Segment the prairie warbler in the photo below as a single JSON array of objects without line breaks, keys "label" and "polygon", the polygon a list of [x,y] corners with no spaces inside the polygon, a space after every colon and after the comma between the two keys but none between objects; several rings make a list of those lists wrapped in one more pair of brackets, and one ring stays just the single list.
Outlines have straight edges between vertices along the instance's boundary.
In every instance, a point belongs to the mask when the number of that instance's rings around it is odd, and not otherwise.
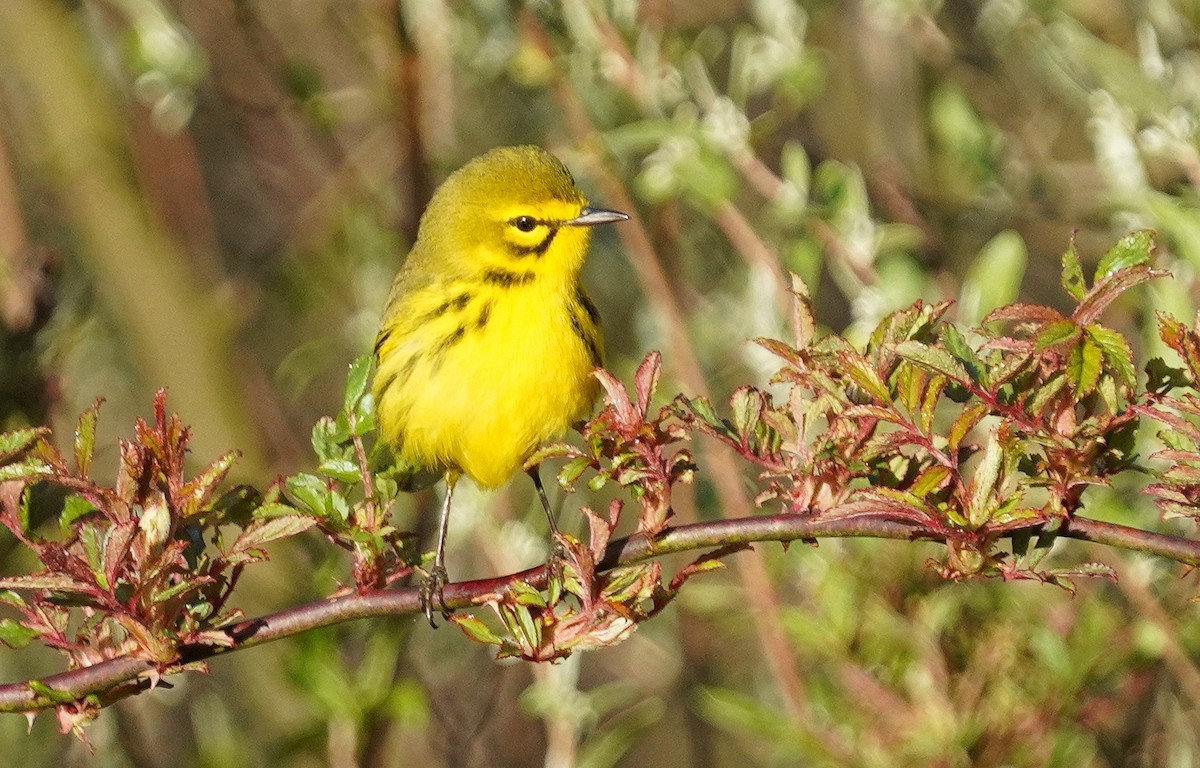
[{"label": "prairie warbler", "polygon": [[[422,587],[422,603],[431,625],[434,600],[444,605],[441,593],[447,576],[443,559],[449,512],[456,483],[463,474],[485,489],[499,487],[518,471],[539,444],[560,435],[591,408],[599,388],[590,371],[601,363],[602,342],[596,309],[581,288],[579,277],[593,225],[627,219],[625,213],[590,207],[561,161],[538,147],[524,146],[493,149],[451,174],[432,196],[420,220],[417,238],[392,287],[375,344],[376,372],[373,384],[381,436],[393,448],[398,464],[411,472],[412,487],[444,477],[447,487],[441,514],[434,565]],[[553,531],[557,531],[537,469],[529,471]]]}]

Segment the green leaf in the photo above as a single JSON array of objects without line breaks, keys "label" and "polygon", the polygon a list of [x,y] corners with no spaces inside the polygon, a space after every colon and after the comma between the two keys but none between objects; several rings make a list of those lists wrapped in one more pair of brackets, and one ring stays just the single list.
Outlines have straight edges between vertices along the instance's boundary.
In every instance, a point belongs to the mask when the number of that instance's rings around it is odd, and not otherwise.
[{"label": "green leaf", "polygon": [[986,443],[981,461],[970,481],[967,514],[969,524],[974,528],[978,528],[988,521],[991,499],[999,480],[1004,458],[1004,452],[998,429],[990,434]]},{"label": "green leaf", "polygon": [[895,348],[896,353],[908,360],[922,367],[945,376],[961,384],[970,384],[972,380],[961,362],[944,349],[913,340],[898,343]]},{"label": "green leaf", "polygon": [[1098,282],[1119,270],[1138,265],[1148,264],[1154,248],[1154,233],[1149,230],[1139,230],[1125,235],[1102,258],[1097,266],[1093,281]]},{"label": "green leaf", "polygon": [[575,459],[583,455],[581,449],[573,445],[563,442],[543,444],[527,458],[524,465],[524,469],[535,467],[550,459]]},{"label": "green leaf", "polygon": [[153,592],[151,599],[153,603],[161,603],[171,599],[179,595],[198,588],[203,582],[190,581],[185,579],[169,586],[165,589]]},{"label": "green leaf", "polygon": [[0,463],[24,452],[46,433],[46,428],[24,428],[0,434]]},{"label": "green leaf", "polygon": [[94,451],[94,447],[99,410],[103,402],[103,398],[99,398],[81,414],[76,429],[74,447],[74,456],[78,474],[82,477],[87,478]]},{"label": "green leaf", "polygon": [[1035,340],[1036,348],[1041,351],[1075,341],[1081,333],[1080,327],[1073,320],[1065,319],[1045,325],[1037,335]]},{"label": "green leaf", "polygon": [[1136,384],[1136,374],[1133,362],[1133,353],[1125,337],[1117,331],[1098,325],[1090,325],[1084,330],[1088,337],[1101,349],[1105,361],[1114,371],[1123,383],[1131,387]]},{"label": "green leaf", "polygon": [[350,438],[349,426],[344,413],[336,420],[328,416],[324,416],[317,420],[313,427],[310,439],[314,452],[320,460],[344,457],[350,455],[350,450],[346,445]]},{"label": "green leaf", "polygon": [[952,425],[948,435],[948,451],[952,454],[957,453],[960,445],[965,438],[989,412],[988,406],[983,403],[975,402],[964,408]]},{"label": "green leaf", "polygon": [[685,418],[693,417],[714,436],[729,439],[736,441],[738,436],[730,424],[719,415],[710,401],[706,397],[686,398],[681,396],[672,404],[678,414]]},{"label": "green leaf", "polygon": [[297,535],[313,527],[318,522],[315,518],[299,515],[272,518],[261,524],[246,529],[231,546],[227,556],[240,553],[247,553],[258,550],[266,544],[272,541]]},{"label": "green leaf", "polygon": [[292,500],[301,508],[323,518],[329,517],[332,511],[329,489],[324,480],[314,475],[303,473],[286,478],[285,487],[288,497]]},{"label": "green leaf", "polygon": [[82,517],[98,510],[92,502],[80,496],[70,495],[64,500],[62,510],[59,516],[59,523],[64,536],[68,533],[72,524]]},{"label": "green leaf", "polygon": [[110,588],[105,572],[106,548],[111,528],[100,528],[94,525],[83,525],[79,532],[80,541],[83,548],[86,560],[98,585],[102,589],[106,590]]},{"label": "green leaf", "polygon": [[26,460],[0,466],[0,482],[12,480],[31,480],[55,474],[55,470],[46,462],[40,459],[32,458]]},{"label": "green leaf", "polygon": [[534,620],[528,608],[522,605],[504,602],[501,606],[501,615],[506,627],[522,646],[533,649],[540,647],[541,635],[540,624]]},{"label": "green leaf", "polygon": [[993,525],[1003,525],[1020,521],[1035,522],[1043,520],[1044,516],[1039,509],[1018,506],[1024,501],[1024,491],[1018,490],[1005,498],[991,514],[989,522]]},{"label": "green leaf", "polygon": [[963,335],[955,326],[948,324],[943,328],[942,340],[948,352],[964,366],[974,383],[981,383],[983,373],[986,369],[982,361],[968,343]]},{"label": "green leaf", "polygon": [[503,642],[501,637],[494,632],[481,620],[469,614],[455,614],[450,617],[450,621],[458,625],[461,630],[471,639],[481,643],[499,645]]},{"label": "green leaf", "polygon": [[592,460],[586,456],[577,456],[562,467],[557,476],[558,482],[563,489],[571,489],[574,483],[586,470],[592,466]]},{"label": "green leaf", "polygon": [[12,619],[0,619],[0,642],[13,649],[23,648],[40,635],[37,631],[29,628]]},{"label": "green leaf", "polygon": [[344,409],[348,412],[354,412],[366,392],[371,377],[373,362],[372,355],[362,355],[350,363],[344,393]]},{"label": "green leaf", "polygon": [[516,604],[520,605],[540,607],[546,607],[546,600],[539,590],[524,582],[516,581],[510,585],[509,590],[513,597]]},{"label": "green leaf", "polygon": [[735,390],[730,400],[731,414],[734,426],[739,436],[744,443],[749,443],[756,431],[767,405],[765,395],[756,388],[749,386],[742,386]]},{"label": "green leaf", "polygon": [[362,475],[358,463],[349,459],[339,458],[322,461],[317,470],[322,474],[345,483],[355,484],[362,482]]},{"label": "green leaf", "polygon": [[855,384],[861,389],[876,403],[889,403],[893,400],[891,394],[883,380],[865,358],[856,353],[845,351],[838,355],[845,372],[851,380]]},{"label": "green leaf", "polygon": [[1056,373],[1027,399],[1025,408],[1030,414],[1039,417],[1052,399],[1067,385],[1067,376],[1062,373]]},{"label": "green leaf", "polygon": [[1079,258],[1075,246],[1073,236],[1071,242],[1062,258],[1061,279],[1061,285],[1068,294],[1077,301],[1083,298],[1087,291]]},{"label": "green leaf", "polygon": [[952,473],[949,468],[941,465],[934,465],[922,472],[912,484],[908,490],[912,495],[922,499],[942,488],[946,480]]},{"label": "green leaf", "polygon": [[7,604],[21,609],[27,605],[26,601],[15,591],[7,590],[0,590],[0,603]]},{"label": "green leaf", "polygon": [[1094,391],[1102,372],[1103,353],[1100,347],[1089,337],[1085,337],[1072,348],[1067,361],[1066,372],[1077,401]]},{"label": "green leaf", "polygon": [[294,507],[288,505],[276,502],[271,502],[262,505],[255,509],[253,513],[254,518],[263,520],[294,515],[298,513]]},{"label": "green leaf", "polygon": [[370,433],[376,429],[376,416],[374,395],[369,390],[358,402],[353,413],[353,434],[359,436]]}]

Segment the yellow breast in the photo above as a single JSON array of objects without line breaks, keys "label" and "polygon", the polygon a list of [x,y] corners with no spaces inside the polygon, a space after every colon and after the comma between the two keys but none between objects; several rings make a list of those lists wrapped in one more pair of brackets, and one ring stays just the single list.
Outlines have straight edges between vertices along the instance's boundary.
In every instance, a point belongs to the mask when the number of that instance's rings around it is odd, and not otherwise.
[{"label": "yellow breast", "polygon": [[[451,290],[439,289],[439,295],[448,295],[450,306],[404,336],[388,339],[381,348],[376,390],[381,433],[397,437],[398,458],[403,465],[437,471],[457,467],[483,487],[498,487],[514,474],[539,444],[557,437],[589,411],[598,393],[598,384],[589,372],[600,363],[600,342],[590,305],[577,289],[566,290],[547,279],[530,278],[510,284],[461,284]],[[443,299],[428,311],[438,310],[447,300]]]}]

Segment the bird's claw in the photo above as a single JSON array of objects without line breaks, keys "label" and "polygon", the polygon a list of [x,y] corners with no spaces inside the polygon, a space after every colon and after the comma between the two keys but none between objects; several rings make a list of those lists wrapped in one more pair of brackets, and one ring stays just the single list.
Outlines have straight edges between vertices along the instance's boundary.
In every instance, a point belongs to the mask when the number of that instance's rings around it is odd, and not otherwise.
[{"label": "bird's claw", "polygon": [[444,587],[448,579],[447,570],[441,566],[434,566],[430,571],[427,577],[423,579],[419,587],[419,601],[427,620],[432,628],[438,628],[433,615],[436,601],[438,611],[445,618],[449,618],[451,612],[446,608],[443,592]]},{"label": "bird's claw", "polygon": [[563,577],[563,572],[564,566],[568,558],[568,550],[561,537],[561,535],[556,533],[552,537],[552,545],[547,562],[547,577],[549,581],[561,580]]}]

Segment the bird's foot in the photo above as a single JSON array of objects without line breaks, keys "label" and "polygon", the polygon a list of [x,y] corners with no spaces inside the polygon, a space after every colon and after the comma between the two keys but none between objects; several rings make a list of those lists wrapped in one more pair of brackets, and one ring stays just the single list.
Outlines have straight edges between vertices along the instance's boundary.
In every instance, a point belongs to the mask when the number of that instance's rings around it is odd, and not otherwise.
[{"label": "bird's foot", "polygon": [[557,584],[560,588],[564,577],[564,567],[568,560],[568,550],[560,534],[556,533],[552,536],[552,544],[546,564],[547,584],[552,585]]},{"label": "bird's foot", "polygon": [[419,586],[419,599],[423,612],[432,628],[438,628],[434,618],[435,603],[443,618],[449,618],[450,613],[445,604],[443,590],[448,578],[447,570],[442,566],[438,565],[432,568]]}]

